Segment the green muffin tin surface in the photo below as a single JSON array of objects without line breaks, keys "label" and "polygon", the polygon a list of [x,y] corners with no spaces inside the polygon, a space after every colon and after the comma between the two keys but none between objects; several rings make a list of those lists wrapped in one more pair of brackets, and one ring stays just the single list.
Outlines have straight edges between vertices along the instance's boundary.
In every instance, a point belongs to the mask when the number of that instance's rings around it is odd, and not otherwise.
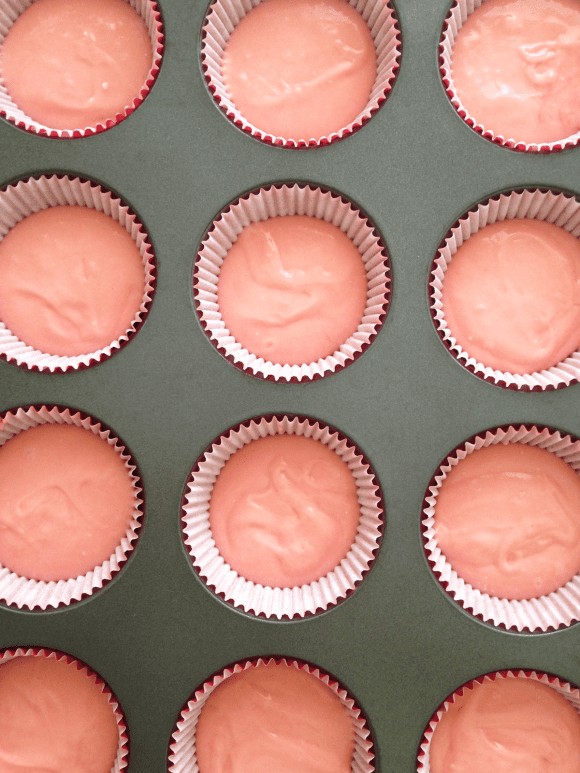
[{"label": "green muffin tin surface", "polygon": [[[580,148],[548,155],[524,154],[501,148],[480,137],[461,120],[446,97],[438,70],[438,43],[450,0],[398,0],[395,5],[403,36],[400,75],[385,105],[360,132],[328,147],[295,151],[263,145],[236,129],[217,108],[205,86],[199,62],[199,35],[207,4],[200,0],[158,0],[165,27],[165,52],[159,77],[145,102],[121,124],[99,135],[77,140],[46,139],[0,121],[0,186],[34,174],[61,172],[90,178],[114,191],[135,210],[149,232],[157,260],[157,289],[150,313],[136,338],[106,362],[84,371],[63,374],[33,373],[0,361],[0,410],[47,402],[79,409],[104,422],[125,441],[139,465],[145,489],[145,518],[136,549],[124,569],[102,590],[69,608],[33,613],[0,606],[0,648],[22,646],[51,647],[78,657],[100,673],[118,697],[127,717],[130,744],[129,773],[165,772],[171,733],[185,700],[204,679],[234,660],[272,654],[304,659],[335,675],[352,693],[368,716],[375,742],[378,772],[413,773],[424,727],[441,701],[463,682],[488,671],[510,668],[538,669],[580,685],[580,625],[544,634],[516,634],[477,621],[448,598],[430,571],[422,547],[420,524],[424,491],[442,459],[465,439],[487,428],[510,423],[538,423],[580,436],[580,385],[544,393],[516,393],[485,383],[455,362],[439,339],[429,314],[428,275],[435,252],[450,226],[473,204],[498,192],[520,187],[553,187],[580,194]],[[353,596],[324,614],[301,621],[268,621],[245,615],[214,597],[198,578],[185,553],[180,530],[180,504],[188,474],[202,451],[222,432],[248,418],[270,413],[312,416],[342,431],[360,447],[378,475],[386,508],[386,528],[378,558]],[[276,384],[242,374],[216,351],[199,325],[192,299],[192,266],[197,247],[213,218],[229,201],[258,186],[283,181],[313,183],[343,193],[368,214],[385,238],[392,262],[392,296],[386,322],[369,350],[344,371],[309,384]]]}]

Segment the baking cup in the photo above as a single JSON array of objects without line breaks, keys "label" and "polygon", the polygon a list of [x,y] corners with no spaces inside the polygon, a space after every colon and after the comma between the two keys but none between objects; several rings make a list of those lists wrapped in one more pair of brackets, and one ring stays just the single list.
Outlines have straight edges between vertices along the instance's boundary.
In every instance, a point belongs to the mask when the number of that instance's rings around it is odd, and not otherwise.
[{"label": "baking cup", "polygon": [[528,600],[510,600],[491,596],[476,589],[466,582],[454,571],[439,547],[434,530],[434,518],[439,490],[448,473],[464,458],[475,451],[496,444],[521,444],[535,446],[546,450],[560,458],[576,471],[580,473],[580,440],[572,436],[549,428],[536,425],[515,425],[490,429],[471,438],[457,448],[444,460],[431,480],[424,499],[423,508],[422,533],[425,553],[432,571],[448,595],[465,610],[478,618],[495,626],[510,630],[536,632],[544,632],[568,626],[580,619],[580,573],[557,590],[547,595]]},{"label": "baking cup", "polygon": [[348,0],[349,4],[359,12],[367,24],[375,44],[377,59],[377,76],[366,107],[350,124],[327,136],[308,138],[304,137],[288,138],[275,136],[259,129],[246,120],[231,100],[227,92],[222,78],[221,63],[226,45],[235,27],[245,15],[263,0],[217,0],[210,5],[203,24],[201,48],[201,64],[209,90],[217,104],[231,122],[247,134],[265,143],[290,148],[300,148],[324,146],[349,136],[360,129],[379,109],[388,97],[398,73],[401,55],[401,43],[399,26],[393,9],[387,0]]},{"label": "baking cup", "polygon": [[557,151],[576,146],[580,140],[580,132],[550,143],[527,143],[495,133],[477,121],[477,118],[470,115],[463,105],[454,87],[451,64],[453,48],[458,35],[469,15],[482,5],[485,0],[455,0],[445,19],[442,31],[439,49],[439,57],[440,71],[444,88],[451,103],[459,115],[469,126],[486,139],[504,147],[518,151],[527,152],[545,152]]},{"label": "baking cup", "polygon": [[[199,247],[194,266],[194,300],[197,314],[203,329],[211,342],[226,359],[244,372],[267,380],[293,383],[316,380],[341,370],[358,358],[374,341],[386,317],[390,298],[391,268],[387,250],[380,234],[369,218],[345,198],[328,190],[317,187],[289,183],[268,186],[246,194],[228,205],[214,220]],[[368,283],[366,309],[356,331],[337,351],[323,359],[299,365],[277,364],[258,357],[247,350],[231,335],[222,318],[218,303],[217,288],[221,266],[227,253],[245,226],[274,217],[288,215],[307,215],[333,224],[346,234],[357,248],[365,265]]]},{"label": "baking cup", "polygon": [[543,391],[563,388],[580,380],[580,350],[571,353],[566,359],[549,369],[527,374],[513,374],[492,369],[469,355],[456,341],[446,322],[442,306],[442,289],[446,271],[459,247],[469,238],[487,225],[500,221],[515,219],[534,219],[554,224],[576,237],[580,237],[580,202],[572,195],[553,190],[539,189],[518,189],[494,196],[474,206],[453,225],[442,242],[432,264],[429,279],[432,318],[439,336],[446,347],[459,363],[472,373],[490,383],[513,390],[530,391]]},{"label": "baking cup", "polygon": [[66,580],[46,582],[20,576],[0,564],[0,602],[11,606],[33,610],[43,610],[67,606],[89,596],[106,585],[120,570],[132,553],[142,524],[144,505],[142,482],[135,462],[129,451],[120,439],[114,435],[108,427],[92,417],[73,409],[56,406],[43,405],[17,408],[0,414],[0,446],[22,431],[43,424],[68,424],[83,428],[98,436],[114,449],[123,461],[133,485],[135,500],[133,514],[126,533],[110,558],[84,575]]},{"label": "baking cup", "polygon": [[561,695],[580,713],[580,689],[555,676],[541,672],[517,669],[513,669],[485,674],[467,682],[451,694],[434,713],[425,730],[419,748],[417,763],[417,773],[430,773],[430,746],[434,731],[441,718],[455,700],[455,696],[460,696],[467,690],[472,690],[477,683],[481,684],[485,682],[508,678],[529,679],[547,686],[554,690]]},{"label": "baking cup", "polygon": [[[256,417],[229,430],[216,439],[198,460],[187,481],[182,504],[182,524],[185,546],[194,568],[211,591],[233,606],[260,617],[284,619],[303,618],[329,609],[352,594],[369,570],[378,552],[384,528],[384,509],[379,485],[372,469],[360,450],[345,436],[327,425],[304,417],[283,415],[277,416]],[[335,452],[347,464],[355,479],[360,510],[360,520],[355,541],[347,555],[333,571],[311,584],[299,587],[277,588],[255,584],[241,576],[226,563],[215,546],[209,523],[209,504],[214,483],[229,457],[246,444],[263,437],[283,434],[302,436],[316,440]]]},{"label": "baking cup", "polygon": [[53,355],[35,349],[19,339],[0,321],[0,358],[24,369],[52,373],[78,370],[93,366],[107,359],[125,345],[137,333],[149,311],[154,294],[156,281],[156,266],[154,254],[147,232],[128,205],[101,186],[88,180],[64,175],[53,175],[29,178],[8,186],[0,191],[0,241],[11,228],[30,214],[59,205],[79,205],[102,212],[124,227],[134,241],[141,255],[144,273],[144,293],[140,308],[126,333],[103,348],[96,351],[72,357]]},{"label": "baking cup", "polygon": [[18,648],[0,651],[0,666],[17,657],[33,657],[51,659],[59,661],[64,661],[68,664],[73,665],[80,671],[84,672],[91,681],[102,688],[102,692],[106,695],[117,722],[119,739],[117,756],[110,773],[119,773],[128,766],[129,743],[126,720],[122,709],[116,697],[110,688],[98,673],[82,662],[70,655],[54,650],[46,648]]},{"label": "baking cup", "polygon": [[[31,133],[54,138],[76,138],[89,136],[104,131],[121,122],[141,104],[153,86],[160,69],[164,46],[163,26],[160,12],[155,0],[126,0],[144,20],[150,38],[153,55],[151,67],[145,82],[131,104],[125,106],[123,112],[110,117],[106,122],[87,127],[72,127],[68,129],[55,129],[37,122],[24,113],[12,100],[5,87],[0,73],[0,115],[18,127]],[[31,5],[34,0],[0,0],[0,47],[17,18]]]},{"label": "baking cup", "polygon": [[196,727],[199,715],[206,701],[215,688],[232,675],[253,667],[274,662],[291,666],[304,671],[319,679],[331,689],[341,700],[351,717],[354,729],[355,747],[351,769],[352,773],[371,773],[376,769],[373,761],[375,757],[374,747],[368,722],[361,709],[343,686],[330,675],[317,667],[300,660],[274,657],[266,657],[257,659],[245,660],[231,665],[209,678],[194,692],[184,706],[175,727],[169,749],[169,773],[198,773],[195,743]]}]

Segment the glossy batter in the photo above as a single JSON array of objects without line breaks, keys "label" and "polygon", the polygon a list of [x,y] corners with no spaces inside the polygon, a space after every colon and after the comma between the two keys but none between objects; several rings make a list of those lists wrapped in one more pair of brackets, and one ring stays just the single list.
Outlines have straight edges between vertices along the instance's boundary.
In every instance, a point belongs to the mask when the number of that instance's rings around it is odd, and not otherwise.
[{"label": "glossy batter", "polygon": [[332,450],[315,440],[295,435],[278,435],[252,441],[230,457],[218,476],[211,495],[209,514],[211,531],[217,547],[224,560],[246,580],[272,587],[290,587],[306,585],[321,578],[334,569],[347,554],[355,538],[360,515],[355,481],[345,462]]},{"label": "glossy batter", "polygon": [[235,28],[226,46],[222,64],[222,74],[228,94],[243,117],[260,130],[287,139],[317,139],[331,134],[350,124],[366,107],[376,76],[377,67],[374,43],[369,30],[361,15],[344,0],[267,0],[251,10]]},{"label": "glossy batter", "polygon": [[119,736],[114,711],[99,686],[73,663],[36,656],[14,658],[0,666],[0,768],[3,773],[104,773],[110,773],[117,755]]},{"label": "glossy batter", "polygon": [[18,575],[31,579],[50,581],[64,580],[83,575],[109,559],[129,527],[135,504],[134,490],[123,461],[108,443],[88,430],[74,426],[45,424],[25,430],[7,441],[0,449],[0,563]]},{"label": "glossy batter", "polygon": [[580,717],[571,704],[551,687],[528,679],[515,677],[475,683],[473,690],[465,689],[462,696],[455,696],[455,701],[443,715],[433,734],[430,751],[430,773],[551,773],[580,773]]},{"label": "glossy batter", "polygon": [[152,63],[152,47],[144,20],[125,0],[37,0],[16,19],[0,49],[0,67],[7,91],[16,105],[34,121],[54,129],[84,129],[114,118],[133,102],[144,85]]},{"label": "glossy batter", "polygon": [[313,217],[294,215],[274,218],[250,224],[244,229],[225,257],[218,280],[218,301],[221,314],[226,326],[235,339],[252,353],[274,363],[296,365],[317,361],[334,353],[356,330],[364,314],[366,304],[367,280],[365,268],[359,252],[350,239],[336,226]]},{"label": "glossy batter", "polygon": [[13,334],[26,344],[44,353],[70,357],[95,352],[109,345],[127,332],[139,311],[145,288],[145,273],[139,250],[131,237],[120,224],[100,211],[80,206],[57,206],[31,214],[11,229],[0,243],[0,319]]},{"label": "glossy batter", "polygon": [[435,510],[435,534],[441,550],[460,577],[481,591],[500,598],[528,599],[548,594],[568,582],[580,569],[580,476],[565,462],[546,450],[524,444],[498,444],[473,452],[451,470],[440,489]]},{"label": "glossy batter", "polygon": [[247,669],[226,679],[211,694],[201,711],[196,729],[195,746],[200,773],[322,773],[350,773],[354,749],[354,734],[351,719],[339,698],[318,678],[289,665],[271,663]]},{"label": "glossy batter", "polygon": [[580,347],[580,241],[564,230],[544,221],[522,219],[497,222],[482,229],[463,243],[447,268],[442,287],[443,312],[450,331],[464,351],[484,365],[504,372],[523,374],[547,369],[559,363]]},{"label": "glossy batter", "polygon": [[487,0],[468,17],[455,42],[452,54],[452,72],[453,84],[463,105],[471,116],[486,129],[504,137],[527,143],[549,143],[564,139],[580,131],[580,6],[577,0]]}]

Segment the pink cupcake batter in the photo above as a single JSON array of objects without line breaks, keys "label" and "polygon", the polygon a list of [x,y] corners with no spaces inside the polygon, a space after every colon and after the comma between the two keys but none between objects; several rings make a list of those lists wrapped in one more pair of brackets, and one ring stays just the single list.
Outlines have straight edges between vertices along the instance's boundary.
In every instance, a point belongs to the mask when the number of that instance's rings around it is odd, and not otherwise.
[{"label": "pink cupcake batter", "polygon": [[580,773],[580,717],[572,705],[552,687],[525,678],[507,677],[474,684],[473,689],[464,689],[463,695],[457,695],[435,728],[430,747],[430,773],[540,773]]},{"label": "pink cupcake batter", "polygon": [[360,515],[355,481],[345,462],[333,451],[316,440],[295,435],[276,435],[252,441],[230,457],[220,472],[212,492],[209,511],[210,528],[218,550],[230,567],[247,580],[269,587],[290,587],[306,585],[325,576],[336,567],[347,554],[356,536]]},{"label": "pink cupcake batter", "polygon": [[294,215],[273,218],[248,225],[241,233],[225,257],[218,279],[218,304],[225,325],[237,341],[250,352],[265,360],[280,364],[298,365],[323,359],[338,350],[356,330],[364,314],[366,304],[367,278],[361,255],[350,239],[336,226],[313,217]]},{"label": "pink cupcake batter", "polygon": [[274,662],[247,669],[224,680],[211,694],[202,708],[196,728],[195,745],[199,773],[323,773],[351,773],[354,748],[354,734],[351,718],[338,696],[318,678],[293,666]]},{"label": "pink cupcake batter", "polygon": [[487,0],[467,18],[455,42],[452,54],[452,73],[453,85],[462,104],[472,118],[486,129],[506,138],[529,144],[557,142],[580,131],[580,4],[574,0]]},{"label": "pink cupcake batter", "polygon": [[15,657],[0,665],[0,770],[4,773],[95,773],[110,773],[117,755],[119,743],[119,733],[113,709],[100,686],[74,663],[39,656]]},{"label": "pink cupcake batter", "polygon": [[452,335],[467,354],[488,367],[513,374],[526,374],[547,369],[558,364],[580,347],[580,241],[565,230],[547,222],[530,219],[500,221],[487,226],[465,241],[454,256],[445,273],[442,290],[442,303],[445,320]]},{"label": "pink cupcake batter", "polygon": [[436,540],[442,552],[459,576],[480,591],[496,597],[520,600],[546,595],[562,586],[580,571],[580,476],[560,458],[542,448],[521,444],[497,444],[475,451],[453,467],[439,490],[434,516]]},{"label": "pink cupcake batter", "polygon": [[0,449],[0,564],[23,577],[49,582],[75,578],[89,572],[109,558],[125,534],[133,517],[135,494],[132,482],[122,459],[108,443],[90,431],[77,426],[45,424],[30,428],[11,438]]},{"label": "pink cupcake batter", "polygon": [[320,139],[349,125],[366,108],[376,76],[377,69],[375,46],[369,30],[361,15],[344,0],[265,0],[249,12],[235,28],[227,44],[222,63],[224,84],[231,99],[244,118],[257,128],[274,136],[297,140]]},{"label": "pink cupcake batter", "polygon": [[37,0],[16,19],[0,49],[0,70],[7,90],[14,103],[34,121],[54,129],[82,129],[105,123],[132,105],[144,85],[152,63],[152,47],[144,21],[126,0]]},{"label": "pink cupcake batter", "polygon": [[120,224],[100,211],[80,206],[56,206],[31,214],[12,228],[0,243],[0,319],[10,331],[26,344],[44,353],[70,357],[95,352],[111,344],[128,331],[136,317],[142,303],[145,287],[145,273],[139,250],[131,237]]}]

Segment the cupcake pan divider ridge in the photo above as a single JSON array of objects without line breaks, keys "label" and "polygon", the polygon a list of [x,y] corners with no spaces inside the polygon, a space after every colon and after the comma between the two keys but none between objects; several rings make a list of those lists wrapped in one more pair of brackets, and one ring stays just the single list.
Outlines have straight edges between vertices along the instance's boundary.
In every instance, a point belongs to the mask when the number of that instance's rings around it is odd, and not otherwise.
[{"label": "cupcake pan divider ridge", "polygon": [[[145,515],[136,545],[124,567],[104,588],[65,608],[34,612],[0,604],[0,648],[52,648],[78,658],[100,674],[117,697],[127,720],[129,742],[128,773],[165,773],[170,739],[182,707],[204,681],[236,661],[273,655],[309,662],[338,680],[359,703],[370,723],[378,772],[414,773],[423,732],[435,710],[454,689],[483,673],[508,669],[537,670],[580,686],[579,624],[544,633],[505,631],[476,619],[451,600],[433,575],[422,546],[423,497],[440,463],[466,440],[492,427],[538,425],[580,438],[580,383],[552,391],[523,392],[501,388],[473,375],[447,352],[431,319],[429,277],[435,255],[450,228],[476,203],[513,189],[542,189],[580,196],[580,147],[550,154],[517,152],[494,144],[467,127],[448,100],[439,71],[439,43],[450,0],[395,0],[402,42],[400,67],[391,95],[359,132],[325,147],[296,150],[258,142],[233,125],[213,102],[200,65],[200,34],[207,6],[203,0],[159,0],[166,47],[159,75],[144,102],[119,125],[90,137],[69,140],[36,136],[0,120],[0,188],[39,175],[61,174],[91,180],[128,204],[148,233],[157,264],[156,291],[147,318],[126,346],[96,366],[64,373],[35,372],[0,360],[0,413],[23,406],[58,405],[90,416],[124,440],[138,466],[144,490]],[[208,591],[188,560],[181,531],[180,509],[188,475],[215,438],[253,417],[286,414],[309,417],[349,437],[369,462],[381,486],[386,524],[379,554],[359,587],[344,601],[324,613],[297,620],[261,619],[234,608]],[[277,183],[311,185],[343,195],[370,218],[387,245],[391,271],[388,315],[370,347],[340,372],[306,383],[277,383],[245,374],[214,349],[197,318],[193,293],[193,265],[200,243],[222,208],[249,191]]]}]

